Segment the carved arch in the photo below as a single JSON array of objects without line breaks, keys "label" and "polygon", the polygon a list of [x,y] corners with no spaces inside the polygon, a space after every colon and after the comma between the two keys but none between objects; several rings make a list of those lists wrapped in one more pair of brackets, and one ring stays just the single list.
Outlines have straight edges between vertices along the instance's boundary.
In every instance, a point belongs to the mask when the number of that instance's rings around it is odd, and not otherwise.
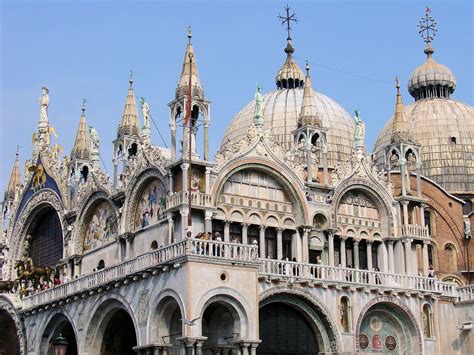
[{"label": "carved arch", "polygon": [[[12,319],[16,329],[16,331],[20,345],[20,351],[21,355],[27,355],[27,345],[26,330],[22,319],[18,313],[16,308],[10,300],[6,297],[0,295],[0,310],[4,310]],[[1,330],[4,331],[4,329]],[[34,348],[34,342],[33,345]]]}]

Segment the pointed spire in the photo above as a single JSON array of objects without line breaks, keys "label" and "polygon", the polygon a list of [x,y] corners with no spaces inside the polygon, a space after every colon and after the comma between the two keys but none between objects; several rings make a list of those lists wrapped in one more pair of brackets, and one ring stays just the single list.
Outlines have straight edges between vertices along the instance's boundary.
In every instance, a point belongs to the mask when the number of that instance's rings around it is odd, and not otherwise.
[{"label": "pointed spire", "polygon": [[187,35],[188,39],[188,43],[184,57],[181,74],[176,91],[176,98],[186,95],[188,88],[191,67],[192,65],[192,74],[191,78],[192,92],[192,96],[200,98],[204,98],[204,92],[200,82],[199,72],[198,71],[193,47],[192,42],[192,35],[191,28],[192,27],[188,26],[188,31]]},{"label": "pointed spire", "polygon": [[394,115],[393,120],[392,133],[391,142],[408,141],[412,141],[412,136],[409,130],[407,121],[404,113],[404,109],[402,99],[400,92],[400,84],[397,76],[395,79],[397,93],[396,98],[396,102]]},{"label": "pointed spire", "polygon": [[85,112],[86,110],[86,99],[83,99],[82,109],[81,107],[82,112],[79,125],[76,136],[75,143],[71,152],[71,159],[89,160],[91,157],[91,145],[90,136],[86,120]]},{"label": "pointed spire", "polygon": [[5,193],[4,199],[5,201],[9,199],[12,200],[16,197],[15,196],[16,187],[21,184],[20,168],[19,157],[19,146],[17,146],[16,157],[12,170],[10,179],[6,190]]},{"label": "pointed spire", "polygon": [[133,73],[131,70],[129,81],[130,86],[129,88],[127,97],[120,124],[118,130],[118,137],[121,137],[125,135],[133,135],[140,136],[141,132],[139,124],[138,113],[134,92],[133,85]]},{"label": "pointed spire", "polygon": [[306,73],[302,104],[301,109],[298,125],[299,127],[308,125],[321,127],[322,123],[317,110],[316,103],[316,99],[312,85],[310,74],[310,67],[308,61],[306,61]]}]

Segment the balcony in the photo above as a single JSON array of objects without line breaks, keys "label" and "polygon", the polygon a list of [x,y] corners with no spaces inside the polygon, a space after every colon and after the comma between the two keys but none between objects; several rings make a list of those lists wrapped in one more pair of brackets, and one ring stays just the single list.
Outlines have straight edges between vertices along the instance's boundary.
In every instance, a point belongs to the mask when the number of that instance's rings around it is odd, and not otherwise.
[{"label": "balcony", "polygon": [[271,279],[280,279],[284,278],[295,282],[329,284],[352,287],[369,287],[382,290],[392,290],[402,292],[410,291],[408,292],[436,293],[443,296],[450,297],[458,299],[459,295],[456,284],[447,282],[442,282],[432,278],[413,276],[401,274],[393,274],[371,271],[311,264],[307,264],[285,261],[264,259],[266,260],[261,260],[260,270],[260,274],[266,276]]},{"label": "balcony", "polygon": [[469,286],[460,287],[458,288],[459,298],[459,302],[470,302],[474,301],[474,285],[467,285]]},{"label": "balcony", "polygon": [[421,238],[429,238],[429,231],[427,226],[423,227],[419,225],[408,224],[406,225],[402,225],[401,228],[401,233],[402,237]]},{"label": "balcony", "polygon": [[27,296],[23,298],[23,309],[27,310],[41,305],[53,303],[81,295],[102,292],[104,288],[117,287],[146,277],[150,274],[155,276],[160,271],[167,271],[175,267],[180,267],[181,260],[185,257],[190,261],[194,258],[232,262],[234,264],[239,263],[250,264],[258,262],[258,251],[257,246],[196,239],[188,239],[164,247],[149,253],[141,255],[135,258],[82,277],[61,285]]},{"label": "balcony", "polygon": [[[178,192],[174,193],[167,198],[166,203],[166,208],[167,210],[175,208],[181,205],[189,203],[189,194],[188,190],[183,192]],[[206,194],[201,192],[191,192],[191,203],[193,207],[201,208],[212,207],[212,197],[210,194]]]}]

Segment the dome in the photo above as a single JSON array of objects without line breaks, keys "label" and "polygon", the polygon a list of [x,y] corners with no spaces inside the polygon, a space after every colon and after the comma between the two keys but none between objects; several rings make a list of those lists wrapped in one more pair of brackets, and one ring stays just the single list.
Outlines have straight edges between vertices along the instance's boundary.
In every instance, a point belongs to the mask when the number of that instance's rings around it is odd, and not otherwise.
[{"label": "dome", "polygon": [[[405,107],[404,112],[410,131],[413,135],[414,140],[421,145],[422,174],[432,179],[453,194],[474,193],[474,161],[473,157],[474,145],[474,108],[469,105],[454,100],[442,98],[417,100],[412,104]],[[374,151],[378,160],[382,158],[384,148],[390,144],[393,128],[393,116],[386,124],[376,141]]]},{"label": "dome", "polygon": [[[292,132],[297,128],[303,97],[303,88],[297,88],[295,89],[282,89],[270,92],[264,95],[264,130],[269,129],[271,130],[276,140],[281,144],[283,149],[287,150],[291,149],[293,141]],[[316,108],[322,120],[322,126],[328,129],[327,135],[328,143],[328,167],[334,167],[338,161],[345,161],[350,158],[352,151],[354,135],[354,125],[352,117],[337,103],[328,97],[320,93],[314,92]],[[225,133],[221,143],[221,147],[229,141],[239,141],[245,137],[249,128],[253,123],[254,119],[255,105],[255,101],[252,100],[235,116],[229,125]]]},{"label": "dome", "polygon": [[429,46],[424,50],[428,57],[424,64],[415,69],[412,73],[408,82],[408,89],[410,94],[417,100],[426,98],[439,97],[449,98],[454,91],[456,86],[456,80],[454,75],[449,68],[436,62],[432,57],[433,49]]}]

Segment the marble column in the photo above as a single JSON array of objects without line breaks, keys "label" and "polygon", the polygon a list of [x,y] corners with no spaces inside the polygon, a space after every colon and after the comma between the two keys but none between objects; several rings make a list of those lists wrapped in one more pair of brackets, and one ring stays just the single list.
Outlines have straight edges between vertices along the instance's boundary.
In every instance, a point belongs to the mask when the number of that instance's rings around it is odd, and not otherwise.
[{"label": "marble column", "polygon": [[204,160],[208,160],[209,156],[209,142],[208,137],[209,125],[210,123],[208,119],[204,119],[206,120],[203,120],[204,134]]},{"label": "marble column", "polygon": [[345,245],[347,238],[346,236],[341,236],[340,245],[340,261],[341,267],[346,267],[346,249]]},{"label": "marble column", "polygon": [[295,235],[297,253],[296,254],[296,261],[298,262],[302,262],[302,245],[301,236],[298,230],[297,229],[294,235]]},{"label": "marble column", "polygon": [[309,229],[305,228],[303,232],[302,241],[302,262],[304,263],[308,263],[309,261],[309,244],[308,240],[309,236]]},{"label": "marble column", "polygon": [[323,182],[326,186],[328,184],[329,180],[328,175],[329,177],[328,170],[328,148],[326,143],[324,143],[323,148]]},{"label": "marble column", "polygon": [[230,242],[230,222],[228,221],[226,221],[224,227],[224,242]]},{"label": "marble column", "polygon": [[259,241],[259,254],[260,258],[264,259],[265,257],[265,260],[267,256],[265,250],[265,231],[266,227],[262,225],[260,226]]},{"label": "marble column", "polygon": [[360,240],[358,239],[354,239],[353,247],[354,257],[354,264],[353,266],[355,269],[359,269],[360,268],[359,263],[359,244]]},{"label": "marble column", "polygon": [[389,240],[388,243],[388,266],[389,270],[387,270],[391,273],[393,273],[395,272],[394,267],[394,242],[391,240]]},{"label": "marble column", "polygon": [[425,240],[424,242],[423,240],[423,247],[422,251],[423,261],[423,274],[424,276],[428,276],[429,262],[428,247],[430,243],[430,242]]},{"label": "marble column", "polygon": [[242,223],[242,244],[247,245],[248,243],[248,224],[244,223]]},{"label": "marble column", "polygon": [[174,222],[172,214],[168,214],[167,218],[168,222],[168,244],[172,244],[173,242],[174,226]]},{"label": "marble column", "polygon": [[186,239],[186,235],[188,224],[188,209],[187,207],[180,209],[181,221],[181,240],[185,240]]},{"label": "marble column", "polygon": [[334,266],[334,234],[330,232],[328,236],[328,244],[329,254],[328,258],[329,262],[329,266]]},{"label": "marble column", "polygon": [[411,245],[412,239],[407,239],[402,243],[404,243],[405,249],[405,267],[406,274],[411,274],[412,272],[412,264]]},{"label": "marble column", "polygon": [[[205,193],[208,194],[210,193],[210,189],[211,189],[210,183],[211,179],[210,180],[211,173],[211,169],[210,167],[206,167],[205,174]],[[207,160],[206,157],[205,160]]]},{"label": "marble column", "polygon": [[311,150],[311,146],[309,141],[306,148],[307,167],[307,180],[308,182],[312,182],[313,180],[312,161]]},{"label": "marble column", "polygon": [[282,260],[283,258],[283,243],[282,238],[283,230],[280,228],[278,228],[277,231],[277,258],[278,260]]},{"label": "marble column", "polygon": [[174,182],[174,177],[172,173],[173,172],[169,172],[168,177],[169,175],[169,193],[171,196],[174,192],[174,186],[173,188]]},{"label": "marble column", "polygon": [[372,241],[368,241],[367,239],[366,243],[367,257],[367,266],[368,270],[372,270],[373,268],[372,251]]},{"label": "marble column", "polygon": [[206,233],[212,233],[212,220],[213,212],[211,211],[205,211],[205,219],[204,228]]},{"label": "marble column", "polygon": [[417,161],[416,166],[416,170],[417,178],[416,176],[417,191],[417,195],[420,197],[422,197],[421,180],[421,163]]},{"label": "marble column", "polygon": [[408,215],[408,201],[402,201],[403,213],[403,223],[404,225],[408,225],[409,224]]},{"label": "marble column", "polygon": [[[402,195],[406,197],[407,191],[406,170],[406,166],[405,164],[406,160],[404,158],[400,158],[399,161],[400,166],[400,170],[402,190]],[[408,182],[409,184],[409,181]]]},{"label": "marble column", "polygon": [[182,174],[182,186],[181,191],[188,191],[188,176],[189,164],[187,163],[183,163],[181,164]]}]

